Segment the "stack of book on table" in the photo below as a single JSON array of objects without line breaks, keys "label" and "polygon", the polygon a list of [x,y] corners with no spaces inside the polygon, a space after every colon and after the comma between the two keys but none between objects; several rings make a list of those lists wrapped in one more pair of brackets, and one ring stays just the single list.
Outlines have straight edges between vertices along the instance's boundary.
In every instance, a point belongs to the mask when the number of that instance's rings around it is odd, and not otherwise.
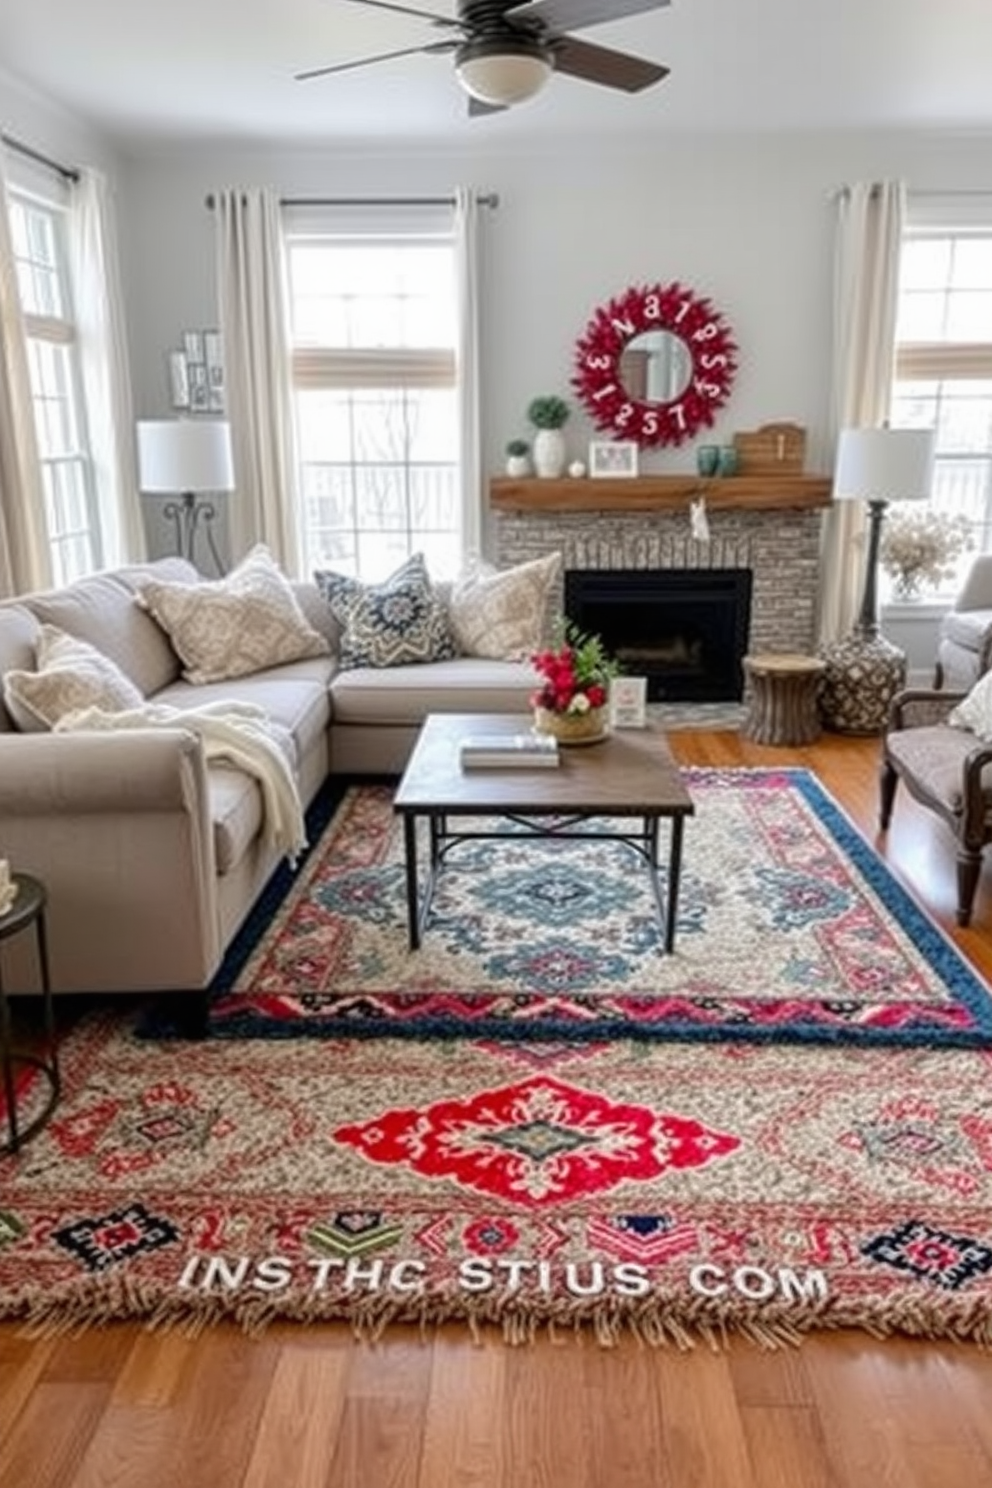
[{"label": "stack of book on table", "polygon": [[481,734],[464,738],[460,744],[460,762],[463,769],[486,768],[496,769],[511,768],[533,768],[556,767],[559,763],[558,741],[549,735],[521,733],[512,735]]}]

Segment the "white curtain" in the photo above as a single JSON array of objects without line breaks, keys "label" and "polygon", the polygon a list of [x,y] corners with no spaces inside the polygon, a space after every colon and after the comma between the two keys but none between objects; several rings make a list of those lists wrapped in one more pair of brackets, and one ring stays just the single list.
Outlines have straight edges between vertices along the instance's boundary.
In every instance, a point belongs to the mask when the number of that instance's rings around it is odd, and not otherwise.
[{"label": "white curtain", "polygon": [[457,331],[456,364],[460,455],[462,563],[480,555],[483,535],[483,489],[480,438],[479,351],[479,265],[478,202],[476,193],[469,188],[457,188],[455,196],[455,226],[457,297]]},{"label": "white curtain", "polygon": [[236,487],[230,498],[229,519],[233,560],[238,561],[255,543],[264,542],[282,568],[295,577],[303,569],[296,517],[288,300],[280,208],[277,195],[266,188],[224,190],[215,194],[217,277],[227,399]]},{"label": "white curtain", "polygon": [[[839,194],[834,287],[834,428],[882,426],[888,415],[894,366],[899,262],[906,207],[906,190],[903,182],[857,183]],[[863,582],[866,518],[863,502],[836,501],[827,515],[822,549],[819,624],[821,646],[839,640],[853,627],[859,607]]]},{"label": "white curtain", "polygon": [[140,505],[134,449],[134,420],[114,210],[108,182],[99,172],[84,168],[73,187],[68,221],[70,265],[86,407],[98,505],[103,565],[110,568],[146,558],[146,540]]},{"label": "white curtain", "polygon": [[27,362],[26,341],[12,247],[5,177],[0,160],[0,597],[51,586],[52,574],[44,513],[44,504]]}]

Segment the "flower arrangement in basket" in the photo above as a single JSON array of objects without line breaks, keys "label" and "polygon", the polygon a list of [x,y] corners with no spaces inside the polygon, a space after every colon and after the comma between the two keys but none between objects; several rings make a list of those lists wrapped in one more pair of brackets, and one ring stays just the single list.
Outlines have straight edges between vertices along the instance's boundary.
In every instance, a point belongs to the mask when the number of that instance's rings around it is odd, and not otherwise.
[{"label": "flower arrangement in basket", "polygon": [[890,514],[882,532],[879,551],[882,567],[895,582],[895,593],[897,598],[916,598],[924,587],[933,588],[954,577],[956,560],[972,546],[970,526],[966,518],[938,512],[927,506],[919,507],[914,504],[897,510]]},{"label": "flower arrangement in basket", "polygon": [[617,663],[607,655],[600,637],[583,634],[569,621],[559,627],[554,648],[538,652],[531,657],[532,663],[544,680],[542,684],[531,696],[537,731],[552,734],[562,743],[581,743],[600,738],[604,734],[609,682],[620,671]]}]

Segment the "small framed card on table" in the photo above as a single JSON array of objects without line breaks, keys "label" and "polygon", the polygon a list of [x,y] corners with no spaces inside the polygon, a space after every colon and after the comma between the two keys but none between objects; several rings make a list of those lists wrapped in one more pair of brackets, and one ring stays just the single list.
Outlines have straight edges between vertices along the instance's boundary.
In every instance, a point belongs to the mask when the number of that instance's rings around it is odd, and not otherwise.
[{"label": "small framed card on table", "polygon": [[609,697],[611,726],[618,729],[633,728],[644,728],[647,722],[646,703],[647,679],[643,677],[629,676],[621,676],[613,679],[610,685]]}]

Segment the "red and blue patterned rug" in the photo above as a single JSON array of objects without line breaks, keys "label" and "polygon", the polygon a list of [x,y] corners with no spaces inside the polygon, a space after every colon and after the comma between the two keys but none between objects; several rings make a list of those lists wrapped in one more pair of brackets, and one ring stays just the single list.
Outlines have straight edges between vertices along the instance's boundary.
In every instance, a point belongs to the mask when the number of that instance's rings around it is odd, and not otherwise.
[{"label": "red and blue patterned rug", "polygon": [[442,867],[422,948],[408,951],[401,829],[385,785],[349,790],[295,877],[283,872],[263,900],[218,977],[210,1015],[211,1033],[223,1037],[457,1037],[576,1042],[609,1038],[784,1041],[973,1047],[992,1043],[992,993],[810,772],[802,769],[687,769],[683,773],[697,809],[686,825],[675,952],[663,954],[657,912],[643,865],[630,849],[614,842],[540,841],[526,835],[460,844]]},{"label": "red and blue patterned rug", "polygon": [[620,1042],[557,1044],[436,1040],[151,1041],[135,1039],[120,1011],[79,1022],[61,1047],[63,1098],[47,1127],[15,1158],[0,1158],[0,1314],[45,1332],[127,1318],[190,1328],[231,1318],[254,1330],[278,1319],[340,1319],[372,1338],[388,1324],[457,1321],[521,1342],[545,1327],[560,1335],[582,1330],[608,1344],[627,1331],[650,1344],[684,1347],[701,1337],[718,1346],[730,1330],[763,1344],[795,1343],[813,1328],[848,1327],[992,1343],[992,1052]]}]

